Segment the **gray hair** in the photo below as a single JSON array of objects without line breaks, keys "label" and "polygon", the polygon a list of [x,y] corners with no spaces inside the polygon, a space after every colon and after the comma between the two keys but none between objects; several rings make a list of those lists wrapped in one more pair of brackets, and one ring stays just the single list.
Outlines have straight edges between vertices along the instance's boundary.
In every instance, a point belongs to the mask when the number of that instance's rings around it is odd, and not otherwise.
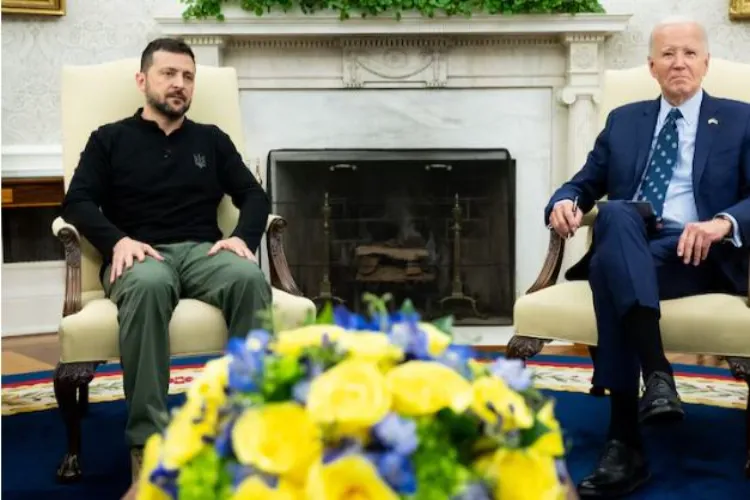
[{"label": "gray hair", "polygon": [[661,28],[672,25],[678,25],[693,24],[698,28],[701,34],[706,52],[709,53],[709,43],[707,31],[701,23],[690,17],[681,15],[674,15],[663,19],[653,27],[649,39],[649,54],[652,54],[653,46],[654,34]]}]

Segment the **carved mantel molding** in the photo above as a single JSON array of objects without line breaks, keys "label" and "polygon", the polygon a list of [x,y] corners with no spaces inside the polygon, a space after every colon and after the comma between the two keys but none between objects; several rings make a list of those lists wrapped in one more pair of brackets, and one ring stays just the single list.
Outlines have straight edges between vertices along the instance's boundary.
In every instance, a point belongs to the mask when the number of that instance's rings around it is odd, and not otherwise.
[{"label": "carved mantel molding", "polygon": [[[311,15],[293,11],[286,13],[274,12],[258,17],[234,5],[224,5],[225,20],[183,20],[181,13],[184,6],[176,2],[166,5],[154,17],[163,34],[187,39],[193,46],[198,46],[207,63],[221,60],[225,47],[263,47],[320,49],[326,47],[338,47],[357,61],[362,62],[355,50],[365,47],[389,45],[393,40],[424,39],[430,40],[421,57],[440,59],[439,52],[447,47],[445,40],[461,40],[460,44],[485,45],[488,37],[496,44],[537,44],[552,39],[558,42],[571,43],[571,52],[582,52],[576,59],[585,63],[589,44],[598,44],[611,34],[624,30],[631,16],[626,14],[532,15],[492,16],[479,14],[471,17],[438,17],[429,19],[417,14],[405,13],[399,21],[389,17],[340,20],[335,12],[319,12]],[[427,77],[428,85],[440,86],[440,75]],[[400,57],[397,49],[391,46],[388,50],[392,57]],[[409,60],[408,67],[415,70],[421,63]],[[210,47],[215,53],[210,55],[205,51]],[[358,77],[352,76],[351,81],[356,82]]]},{"label": "carved mantel molding", "polygon": [[[561,103],[572,105],[581,98],[597,101],[600,65],[600,46],[611,34],[624,30],[631,16],[626,14],[532,15],[425,18],[418,14],[406,14],[398,21],[388,17],[340,20],[335,12],[323,12],[307,15],[300,12],[272,13],[258,17],[233,4],[224,6],[225,20],[184,20],[181,15],[182,5],[176,2],[167,5],[154,17],[163,34],[183,38],[194,47],[199,62],[212,65],[230,64],[238,68],[241,88],[407,88],[546,86],[556,88]],[[452,69],[479,55],[482,68],[463,74]],[[331,62],[337,59],[338,75],[330,75]],[[561,67],[559,48],[565,47],[565,65]],[[282,69],[270,60],[289,63]]]},{"label": "carved mantel molding", "polygon": [[349,19],[342,22],[335,12],[319,12],[312,14],[304,14],[300,11],[266,13],[260,17],[231,4],[223,6],[225,20],[183,20],[181,12],[185,5],[175,2],[164,6],[155,16],[155,20],[162,28],[164,34],[179,36],[278,37],[384,35],[433,35],[552,34],[577,33],[595,35],[606,35],[623,30],[631,16],[627,14],[566,14],[495,16],[483,14],[476,14],[468,18],[460,16],[427,18],[417,13],[404,13],[399,21],[387,16]]}]

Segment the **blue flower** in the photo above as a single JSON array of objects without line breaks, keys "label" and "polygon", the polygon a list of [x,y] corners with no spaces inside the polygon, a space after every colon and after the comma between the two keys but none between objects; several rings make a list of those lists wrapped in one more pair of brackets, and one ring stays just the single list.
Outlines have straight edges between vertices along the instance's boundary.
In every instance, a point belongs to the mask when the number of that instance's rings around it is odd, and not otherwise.
[{"label": "blue flower", "polygon": [[255,349],[249,348],[245,340],[238,338],[233,338],[228,341],[226,352],[232,357],[229,366],[229,378],[228,382],[231,389],[242,392],[253,392],[258,389],[259,379],[262,374],[265,355],[265,349]]},{"label": "blue flower", "polygon": [[334,324],[348,330],[369,330],[378,329],[373,323],[363,316],[350,311],[345,306],[338,306],[333,310],[334,320]]},{"label": "blue flower", "polygon": [[177,478],[180,470],[171,470],[167,469],[160,463],[151,473],[149,477],[149,481],[161,489],[173,499],[177,500],[178,494]]},{"label": "blue flower", "polygon": [[495,376],[504,380],[509,387],[516,391],[523,391],[531,387],[532,383],[532,372],[525,367],[523,361],[515,359],[511,359],[499,358],[489,367],[489,371]]},{"label": "blue flower", "polygon": [[427,334],[419,328],[418,323],[407,321],[402,321],[393,324],[388,335],[391,343],[400,348],[404,352],[408,359],[427,360],[433,359],[429,353],[429,340]]},{"label": "blue flower", "polygon": [[451,500],[493,500],[487,485],[481,482],[471,482],[464,487],[458,494],[453,496]]},{"label": "blue flower", "polygon": [[292,395],[294,400],[302,405],[306,405],[311,384],[311,380],[307,379],[303,379],[294,384],[292,391]]},{"label": "blue flower", "polygon": [[570,476],[564,459],[560,459],[555,460],[555,465],[558,478],[561,483],[566,483],[570,478]]},{"label": "blue flower", "polygon": [[396,492],[403,494],[412,494],[416,492],[417,488],[417,483],[414,465],[410,457],[401,454],[396,452],[385,452],[381,453],[369,453],[368,457],[375,465],[381,478],[387,482]]},{"label": "blue flower", "polygon": [[439,362],[447,366],[461,374],[464,377],[471,380],[472,374],[469,364],[470,360],[476,357],[476,353],[472,347],[468,345],[463,345],[451,344],[441,355],[438,359]]},{"label": "blue flower", "polygon": [[418,439],[416,429],[416,424],[413,420],[401,417],[394,413],[390,413],[373,427],[373,433],[383,446],[402,455],[411,455],[416,449],[418,445]]},{"label": "blue flower", "polygon": [[322,464],[327,464],[348,455],[360,453],[362,450],[362,444],[358,439],[350,438],[344,438],[333,445],[325,448],[322,459]]},{"label": "blue flower", "polygon": [[245,479],[255,476],[259,478],[270,488],[276,488],[278,484],[278,478],[277,476],[265,473],[251,466],[242,464],[236,462],[227,463],[228,472],[232,481],[233,488],[236,490]]},{"label": "blue flower", "polygon": [[232,432],[235,422],[235,417],[233,416],[225,423],[216,437],[214,445],[217,455],[222,458],[229,456],[233,452],[232,441]]}]

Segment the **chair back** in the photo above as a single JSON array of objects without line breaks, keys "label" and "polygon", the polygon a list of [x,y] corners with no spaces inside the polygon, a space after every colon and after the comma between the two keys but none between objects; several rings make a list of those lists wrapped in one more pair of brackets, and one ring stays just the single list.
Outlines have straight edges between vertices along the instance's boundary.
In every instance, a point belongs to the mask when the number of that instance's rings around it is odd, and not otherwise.
[{"label": "chair back", "polygon": [[[625,104],[637,101],[656,99],[660,93],[659,85],[651,75],[647,65],[619,70],[606,70],[603,75],[601,99],[598,116],[600,127],[604,126],[608,114],[614,109]],[[750,64],[736,62],[715,58],[710,59],[708,72],[703,82],[704,90],[713,96],[745,101],[750,103]]]},{"label": "chair back", "polygon": [[[67,190],[81,154],[92,131],[105,124],[131,116],[144,104],[144,96],[136,87],[135,76],[139,69],[140,61],[137,57],[98,64],[81,66],[65,65],[62,70],[61,106],[64,185]],[[240,153],[244,154],[244,141],[236,70],[232,68],[198,65],[196,69],[195,91],[192,104],[187,116],[196,122],[214,124],[227,133]],[[102,262],[101,255],[83,238],[81,262],[82,281],[81,288],[83,292],[102,290],[98,272]],[[238,219],[238,211],[225,196],[219,207],[217,215],[222,232],[227,236],[233,229]]]}]

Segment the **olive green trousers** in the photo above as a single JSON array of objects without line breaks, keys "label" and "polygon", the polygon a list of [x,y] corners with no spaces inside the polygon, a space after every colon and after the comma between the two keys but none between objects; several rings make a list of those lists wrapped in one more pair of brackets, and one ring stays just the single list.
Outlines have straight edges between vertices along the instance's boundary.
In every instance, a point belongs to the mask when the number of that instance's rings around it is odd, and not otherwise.
[{"label": "olive green trousers", "polygon": [[251,329],[261,327],[263,320],[258,313],[270,308],[272,297],[271,289],[259,265],[224,249],[215,255],[207,255],[212,243],[184,243],[154,246],[164,259],[163,261],[148,257],[142,262],[137,261],[113,283],[109,283],[109,268],[105,269],[103,276],[105,293],[118,306],[119,343],[123,373],[123,384],[128,413],[126,428],[126,440],[131,447],[143,446],[150,435],[164,429],[167,412],[167,399],[170,375],[170,351],[168,331],[172,314],[180,298],[190,298],[200,300],[216,307],[222,311],[227,323],[229,336],[245,336]]}]

